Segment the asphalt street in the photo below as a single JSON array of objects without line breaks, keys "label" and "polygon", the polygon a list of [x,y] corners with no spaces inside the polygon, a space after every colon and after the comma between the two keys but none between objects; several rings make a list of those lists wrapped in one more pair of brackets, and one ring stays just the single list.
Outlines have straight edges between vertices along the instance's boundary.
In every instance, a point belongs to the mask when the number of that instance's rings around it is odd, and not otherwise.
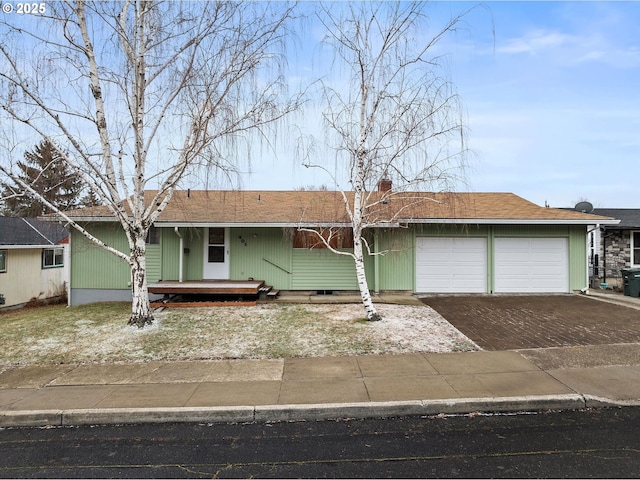
[{"label": "asphalt street", "polygon": [[414,478],[435,477],[458,478],[627,478],[640,476],[640,408],[628,407],[493,415],[482,414],[355,420],[233,424],[162,424],[0,429],[0,478],[279,478]]}]

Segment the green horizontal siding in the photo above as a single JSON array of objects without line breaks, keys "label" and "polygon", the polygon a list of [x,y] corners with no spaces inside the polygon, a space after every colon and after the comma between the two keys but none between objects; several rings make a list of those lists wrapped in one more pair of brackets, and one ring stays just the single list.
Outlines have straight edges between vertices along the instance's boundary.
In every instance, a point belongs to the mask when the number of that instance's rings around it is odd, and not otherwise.
[{"label": "green horizontal siding", "polygon": [[230,228],[230,276],[232,280],[246,280],[250,278],[263,281],[277,289],[287,290],[291,289],[292,279],[292,261],[291,257],[292,239],[287,230],[280,228]]},{"label": "green horizontal siding", "polygon": [[[88,289],[92,288],[105,289],[127,289],[130,281],[130,268],[128,263],[87,239],[80,233],[72,228],[71,233],[71,288]],[[120,251],[128,254],[129,248],[125,234],[119,224],[101,224],[89,224],[85,228],[108,245]]]},{"label": "green horizontal siding", "polygon": [[570,290],[575,291],[580,290],[588,286],[587,271],[587,235],[585,226],[576,225],[569,227],[569,262],[570,274],[569,278],[570,284]]},{"label": "green horizontal siding", "polygon": [[325,249],[292,249],[292,290],[358,290],[353,258],[349,256],[339,255]]},{"label": "green horizontal siding", "polygon": [[[71,230],[71,287],[79,289],[129,289],[130,277],[130,267],[125,261],[92,242],[77,231]],[[125,234],[119,224],[104,224],[93,224],[87,227],[90,232],[108,245],[128,254],[129,248]],[[146,245],[147,279],[149,283],[156,282],[163,278],[163,264],[164,258],[163,239],[161,234],[161,245]]]},{"label": "green horizontal siding", "polygon": [[405,290],[410,291],[414,290],[415,263],[414,246],[414,229],[383,229],[377,232],[377,241],[376,252],[386,252],[372,259],[373,262],[378,262],[378,284],[374,286],[376,290]]},{"label": "green horizontal siding", "polygon": [[440,224],[416,224],[409,228],[408,231],[413,231],[416,236],[421,236],[468,237],[488,236],[491,226],[486,225]]},{"label": "green horizontal siding", "polygon": [[564,225],[497,225],[492,227],[493,235],[497,237],[568,237],[570,233],[570,226]]},{"label": "green horizontal siding", "polygon": [[149,283],[155,283],[161,279],[161,267],[162,263],[161,254],[161,249],[160,245],[146,245],[146,250],[147,279]]},{"label": "green horizontal siding", "polygon": [[[180,245],[178,236],[172,228],[161,228],[161,254],[162,258],[161,273],[161,280],[179,280],[179,249]],[[184,235],[184,229],[180,229],[180,233]],[[187,255],[191,257],[191,252]]]},{"label": "green horizontal siding", "polygon": [[180,256],[183,255],[183,280],[198,280],[202,279],[204,247],[203,242],[204,229],[200,228],[179,228],[179,232],[183,240],[183,252],[180,251],[180,238],[173,228],[161,228],[161,249],[162,253],[161,280],[179,280],[179,268]]}]

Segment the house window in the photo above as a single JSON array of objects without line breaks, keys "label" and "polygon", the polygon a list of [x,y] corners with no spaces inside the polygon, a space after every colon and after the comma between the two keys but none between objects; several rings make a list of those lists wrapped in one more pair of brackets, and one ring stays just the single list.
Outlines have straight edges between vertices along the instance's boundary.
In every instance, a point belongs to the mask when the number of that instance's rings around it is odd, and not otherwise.
[{"label": "house window", "polygon": [[160,229],[153,226],[151,226],[148,231],[146,242],[147,244],[158,245],[160,244]]},{"label": "house window", "polygon": [[42,268],[55,268],[64,266],[64,252],[63,248],[49,248],[43,249],[42,260]]},{"label": "house window", "polygon": [[208,263],[225,263],[225,228],[209,228],[208,249]]},{"label": "house window", "polygon": [[[344,249],[353,248],[353,236],[351,228],[338,228],[334,229],[319,230],[318,233],[325,239],[329,241],[329,245],[335,249]],[[313,232],[296,230],[294,233],[293,244],[293,248],[304,249],[322,249],[327,248],[326,244],[319,238],[318,234]]]},{"label": "house window", "polygon": [[7,250],[0,250],[0,273],[4,273],[6,272],[7,254]]},{"label": "house window", "polygon": [[631,264],[634,266],[640,266],[640,231],[631,231]]}]

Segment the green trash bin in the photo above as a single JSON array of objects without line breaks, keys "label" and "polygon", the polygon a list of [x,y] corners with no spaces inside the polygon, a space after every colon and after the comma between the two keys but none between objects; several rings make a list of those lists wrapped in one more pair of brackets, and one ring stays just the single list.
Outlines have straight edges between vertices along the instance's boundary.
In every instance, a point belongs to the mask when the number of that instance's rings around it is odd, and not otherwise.
[{"label": "green trash bin", "polygon": [[624,295],[634,297],[640,297],[640,268],[631,268],[627,269],[622,269],[622,274],[624,289]]}]

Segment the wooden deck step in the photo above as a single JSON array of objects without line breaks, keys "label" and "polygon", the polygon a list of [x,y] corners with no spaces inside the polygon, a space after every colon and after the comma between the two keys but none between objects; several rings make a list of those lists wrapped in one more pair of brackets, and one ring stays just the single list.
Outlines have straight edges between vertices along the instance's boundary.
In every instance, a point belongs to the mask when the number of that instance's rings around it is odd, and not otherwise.
[{"label": "wooden deck step", "polygon": [[259,289],[259,299],[263,301],[267,299],[268,298],[268,294],[272,291],[272,287],[267,285],[262,285]]},{"label": "wooden deck step", "polygon": [[152,302],[151,306],[155,308],[169,308],[198,307],[226,307],[233,306],[231,307],[254,306],[257,304],[256,301],[201,301],[199,302],[171,302],[164,304],[156,302]]},{"label": "wooden deck step", "polygon": [[279,293],[279,290],[274,290],[272,286],[266,285],[265,285],[259,289],[259,296],[260,300],[272,300],[276,298]]},{"label": "wooden deck step", "polygon": [[240,281],[218,280],[203,280],[201,281],[187,281],[183,282],[173,281],[162,281],[148,286],[148,292],[156,294],[189,294],[212,295],[257,295],[264,286],[264,281]]}]

